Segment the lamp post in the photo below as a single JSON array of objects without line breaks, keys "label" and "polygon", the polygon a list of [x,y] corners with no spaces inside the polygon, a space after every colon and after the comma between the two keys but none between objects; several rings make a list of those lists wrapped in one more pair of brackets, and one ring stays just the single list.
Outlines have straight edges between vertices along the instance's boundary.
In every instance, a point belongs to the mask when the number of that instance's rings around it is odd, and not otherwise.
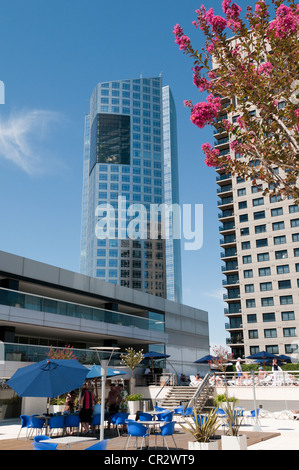
[{"label": "lamp post", "polygon": [[[104,425],[105,405],[105,388],[106,384],[107,372],[108,365],[115,350],[119,350],[121,348],[117,347],[91,347],[90,349],[96,350],[101,367],[101,415],[100,436],[100,440],[104,440]],[[100,359],[100,355],[99,357],[98,351],[110,353],[110,355],[109,359]]]},{"label": "lamp post", "polygon": [[256,396],[254,378],[255,378],[253,369],[251,372],[252,385],[253,389],[254,411],[255,409],[255,425],[253,429],[253,430],[258,432],[262,431],[259,421],[258,416],[258,411],[256,401]]}]

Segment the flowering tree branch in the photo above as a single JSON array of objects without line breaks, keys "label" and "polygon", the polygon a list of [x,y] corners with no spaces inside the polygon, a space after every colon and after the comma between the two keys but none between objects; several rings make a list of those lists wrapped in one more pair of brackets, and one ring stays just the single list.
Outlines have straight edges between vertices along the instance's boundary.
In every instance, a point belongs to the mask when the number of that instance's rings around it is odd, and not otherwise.
[{"label": "flowering tree branch", "polygon": [[[192,23],[205,35],[205,45],[200,52],[194,49],[189,38],[178,24],[174,28],[175,41],[183,52],[193,59],[193,83],[201,93],[207,93],[206,101],[193,104],[190,99],[185,101],[185,105],[190,107],[190,121],[201,129],[208,125],[214,126],[218,132],[228,137],[230,144],[229,151],[222,153],[208,143],[203,144],[202,148],[207,166],[224,168],[225,172],[255,181],[259,179],[268,183],[265,192],[299,199],[298,177],[299,167],[299,83],[298,79],[299,61],[298,35],[299,31],[299,7],[294,0],[273,0],[275,17],[271,19],[265,0],[258,0],[255,5],[255,10],[248,6],[244,21],[241,17],[241,7],[230,0],[223,0],[222,5],[224,16],[216,15],[211,7],[207,12],[204,6],[196,11],[196,20]],[[228,32],[233,33],[233,37],[227,37]]]}]

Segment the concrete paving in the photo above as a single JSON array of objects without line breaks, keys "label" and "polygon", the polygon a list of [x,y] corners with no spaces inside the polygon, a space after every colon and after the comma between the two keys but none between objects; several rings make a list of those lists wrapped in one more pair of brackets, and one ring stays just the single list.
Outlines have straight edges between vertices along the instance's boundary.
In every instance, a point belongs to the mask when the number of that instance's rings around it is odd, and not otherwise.
[{"label": "concrete paving", "polygon": [[[260,431],[265,432],[276,432],[281,435],[249,446],[247,450],[299,450],[299,420],[295,420],[290,413],[284,412],[279,412],[281,413],[270,414],[270,417],[263,417],[259,418]],[[10,420],[12,421],[0,423],[0,450],[1,448],[1,440],[8,439],[16,439],[18,435],[20,428],[19,420]],[[241,431],[252,431],[257,430],[255,427],[256,423],[252,421],[251,422],[247,422],[241,426]],[[26,431],[24,428],[21,432],[20,437],[26,437]]]}]

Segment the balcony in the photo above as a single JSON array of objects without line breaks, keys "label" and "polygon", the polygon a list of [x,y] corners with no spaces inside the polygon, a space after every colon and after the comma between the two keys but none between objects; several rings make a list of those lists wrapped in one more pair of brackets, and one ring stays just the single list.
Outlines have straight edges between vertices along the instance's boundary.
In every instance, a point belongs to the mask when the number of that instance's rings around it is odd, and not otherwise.
[{"label": "balcony", "polygon": [[217,189],[217,194],[220,194],[228,192],[232,192],[232,185],[224,185],[226,186],[221,186],[221,187]]},{"label": "balcony", "polygon": [[236,263],[229,263],[231,264],[226,264],[226,265],[221,267],[222,272],[229,272],[238,271],[238,264]]},{"label": "balcony", "polygon": [[223,239],[220,239],[220,243],[221,247],[223,245],[230,244],[234,244],[236,243],[236,239],[235,235],[227,235],[226,237],[225,235]]},{"label": "balcony", "polygon": [[217,204],[219,207],[222,206],[233,206],[233,197],[224,197],[223,199],[217,202]]},{"label": "balcony", "polygon": [[228,323],[225,323],[225,328],[226,330],[237,329],[242,329],[243,327],[243,325],[241,321],[236,321],[232,322],[232,321]]},{"label": "balcony", "polygon": [[234,211],[232,210],[223,210],[222,212],[218,214],[218,218],[220,219],[229,218],[233,218],[234,216]]},{"label": "balcony", "polygon": [[3,288],[0,288],[0,305],[2,305],[52,314],[61,315],[84,320],[91,320],[95,322],[102,322],[127,327],[139,328],[145,330],[156,330],[161,332],[165,332],[165,325],[164,321],[159,321],[151,319],[105,309],[68,302],[52,298],[44,297]]}]

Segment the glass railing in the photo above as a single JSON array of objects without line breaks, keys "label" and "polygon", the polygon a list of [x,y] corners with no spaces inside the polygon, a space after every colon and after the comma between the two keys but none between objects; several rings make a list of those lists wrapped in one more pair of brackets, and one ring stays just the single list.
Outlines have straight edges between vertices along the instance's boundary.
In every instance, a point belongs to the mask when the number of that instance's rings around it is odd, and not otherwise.
[{"label": "glass railing", "polygon": [[119,312],[63,301],[51,298],[34,295],[2,288],[0,288],[0,304],[8,306],[38,311],[41,312],[61,315],[104,323],[115,324],[122,326],[138,328],[145,330],[165,331],[165,322],[160,319],[150,319]]},{"label": "glass railing", "polygon": [[[42,346],[25,344],[15,343],[4,343],[4,352],[5,350],[4,359],[6,361],[31,362],[38,362],[49,358],[49,353],[51,349],[51,346]],[[96,351],[87,349],[73,349],[72,347],[73,358],[78,360],[81,364],[99,364],[99,359]],[[109,365],[119,365],[120,362],[119,359],[115,359],[111,358]],[[61,350],[65,350],[65,348],[54,347],[55,352]]]}]

